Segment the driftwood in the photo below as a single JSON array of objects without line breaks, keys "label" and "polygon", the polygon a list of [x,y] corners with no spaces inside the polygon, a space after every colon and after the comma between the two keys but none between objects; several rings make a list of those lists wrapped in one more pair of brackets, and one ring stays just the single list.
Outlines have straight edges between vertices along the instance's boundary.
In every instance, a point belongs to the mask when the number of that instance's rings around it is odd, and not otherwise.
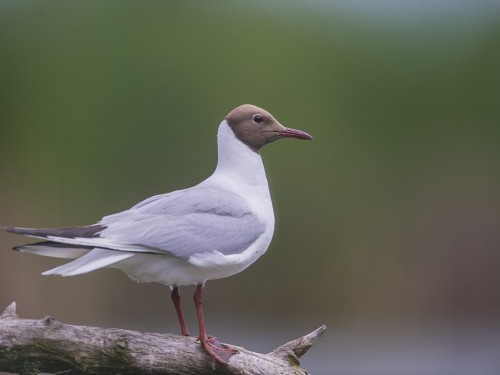
[{"label": "driftwood", "polygon": [[231,357],[227,365],[218,364],[205,353],[194,337],[187,337],[170,334],[145,333],[120,329],[111,329],[63,324],[48,316],[41,320],[22,319],[17,316],[15,301],[0,315],[0,372],[12,372],[20,374],[34,374],[42,372],[56,374],[174,374],[178,375],[207,374],[236,374],[240,375],[267,374],[308,374],[300,367],[299,358],[309,350],[317,339],[325,332],[327,326],[322,326],[309,334],[287,343],[267,354],[255,353],[240,347],[229,345],[240,352]]}]

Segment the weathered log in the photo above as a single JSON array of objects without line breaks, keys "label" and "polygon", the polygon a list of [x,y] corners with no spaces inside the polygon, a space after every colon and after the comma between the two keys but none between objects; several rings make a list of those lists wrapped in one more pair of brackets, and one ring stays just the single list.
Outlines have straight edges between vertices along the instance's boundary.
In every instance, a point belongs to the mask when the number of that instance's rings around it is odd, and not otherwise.
[{"label": "weathered log", "polygon": [[127,330],[70,325],[61,323],[48,316],[41,320],[23,319],[16,315],[16,305],[14,301],[0,316],[0,372],[14,372],[22,375],[42,372],[56,374],[172,374],[180,375],[205,374],[234,374],[243,375],[266,374],[308,374],[300,367],[299,358],[306,353],[326,330],[324,325],[309,334],[287,343],[267,354],[256,353],[233,345],[227,344],[240,352],[231,357],[227,365],[218,364],[204,352],[195,337],[187,337],[170,334],[146,333]]}]

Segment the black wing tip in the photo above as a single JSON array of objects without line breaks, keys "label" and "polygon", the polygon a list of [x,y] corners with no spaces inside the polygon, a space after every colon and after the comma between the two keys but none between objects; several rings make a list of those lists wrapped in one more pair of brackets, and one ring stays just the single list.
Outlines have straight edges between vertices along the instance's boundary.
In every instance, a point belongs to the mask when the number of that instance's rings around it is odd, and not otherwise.
[{"label": "black wing tip", "polygon": [[12,233],[17,233],[18,227],[10,226],[0,226],[0,230],[1,229],[7,232]]},{"label": "black wing tip", "polygon": [[70,227],[55,229],[24,228],[22,227],[7,226],[1,227],[1,228],[10,233],[38,237],[46,238],[50,236],[54,237],[71,238],[89,238],[100,237],[100,232],[102,232],[106,227],[99,224],[92,225],[80,227]]},{"label": "black wing tip", "polygon": [[47,233],[53,230],[49,229],[29,228],[21,227],[9,226],[5,226],[1,228],[7,231],[5,232],[16,234],[29,236],[44,237],[45,237],[51,234]]}]

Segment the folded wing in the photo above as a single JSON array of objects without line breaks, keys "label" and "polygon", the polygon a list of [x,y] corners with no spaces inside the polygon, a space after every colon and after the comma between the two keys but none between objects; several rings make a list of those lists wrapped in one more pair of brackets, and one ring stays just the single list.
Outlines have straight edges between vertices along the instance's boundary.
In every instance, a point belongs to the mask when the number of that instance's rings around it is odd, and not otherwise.
[{"label": "folded wing", "polygon": [[[50,240],[47,242],[22,246],[20,250],[44,255],[68,258],[90,254],[108,259],[101,264],[114,260],[119,261],[121,256],[108,256],[103,250],[132,254],[137,253],[153,253],[170,255],[186,259],[195,254],[217,251],[224,255],[230,255],[244,250],[259,238],[265,232],[265,225],[252,211],[245,199],[234,193],[217,188],[207,188],[195,187],[190,189],[182,190],[149,198],[126,211],[105,217],[95,225],[54,229],[37,229],[13,227],[4,228],[10,232]],[[58,244],[67,244],[66,248]],[[100,248],[97,253],[93,248]]]},{"label": "folded wing", "polygon": [[102,237],[112,239],[118,244],[139,247],[145,251],[168,253],[184,259],[198,253],[217,251],[225,255],[233,254],[244,250],[259,238],[265,232],[265,225],[252,211],[246,201],[240,196],[234,193],[215,188],[200,188],[196,187],[150,198],[129,210],[103,218],[99,223],[106,228],[101,233]]}]

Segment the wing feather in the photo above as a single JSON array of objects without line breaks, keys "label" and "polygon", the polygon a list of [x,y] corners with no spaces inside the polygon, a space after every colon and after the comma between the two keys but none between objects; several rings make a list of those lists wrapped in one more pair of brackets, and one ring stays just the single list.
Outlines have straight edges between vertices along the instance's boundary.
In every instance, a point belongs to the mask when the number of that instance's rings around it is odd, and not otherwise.
[{"label": "wing feather", "polygon": [[150,198],[127,211],[106,217],[99,224],[107,228],[100,233],[102,237],[112,239],[120,244],[135,245],[172,254],[178,257],[187,258],[198,253],[217,251],[225,255],[233,254],[244,250],[264,233],[266,227],[251,210],[248,204],[242,197],[234,193],[214,188],[193,188]]},{"label": "wing feather", "polygon": [[[195,254],[217,251],[224,255],[234,254],[244,250],[254,242],[265,232],[266,226],[253,212],[248,202],[240,195],[220,188],[196,186],[192,188],[155,196],[147,199],[128,210],[105,217],[96,224],[90,226],[53,229],[36,229],[12,227],[4,228],[9,232],[47,239],[54,242],[72,245],[93,247],[127,253],[165,253],[186,259]],[[91,251],[83,257],[94,255],[94,251]],[[68,273],[67,268],[60,271]],[[32,253],[37,250],[33,246]]]}]

